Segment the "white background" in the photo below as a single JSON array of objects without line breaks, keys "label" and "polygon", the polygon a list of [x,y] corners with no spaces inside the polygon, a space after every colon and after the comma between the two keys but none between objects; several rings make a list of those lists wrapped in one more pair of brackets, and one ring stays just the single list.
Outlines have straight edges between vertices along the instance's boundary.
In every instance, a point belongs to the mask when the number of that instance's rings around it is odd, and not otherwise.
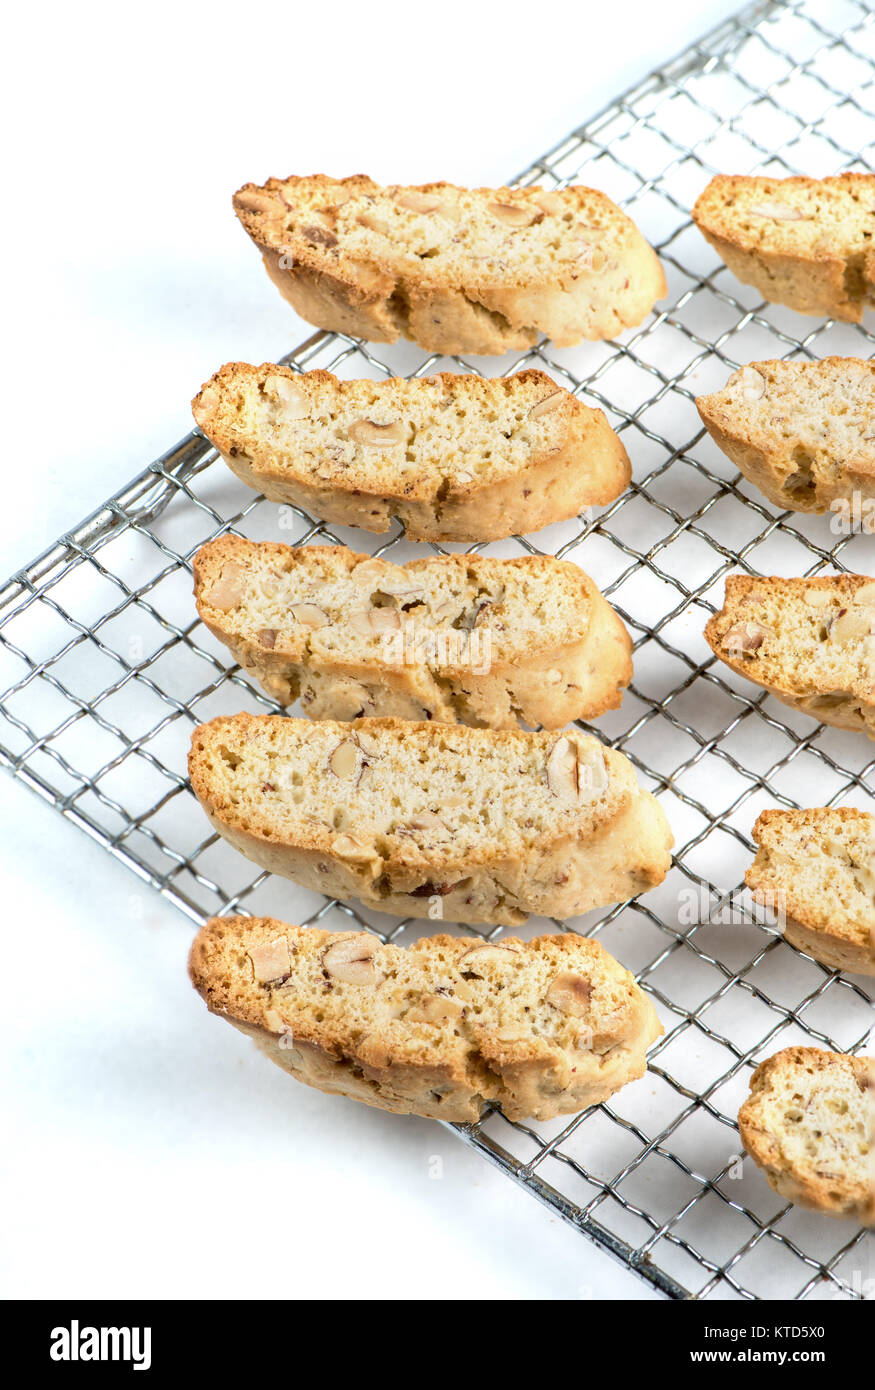
[{"label": "white background", "polygon": [[[656,65],[738,7],[710,0],[530,3],[352,4],[186,4],[20,6],[6,21],[7,71],[0,101],[6,138],[4,318],[5,454],[1,579],[25,563],[190,428],[189,397],[222,361],[274,359],[309,332],[275,293],[230,209],[230,193],[244,181],[295,172],[368,173],[385,181],[500,183]],[[0,1159],[2,1212],[0,1292],[7,1296],[641,1298],[649,1292],[436,1124],[393,1117],[297,1086],[261,1060],[246,1040],[208,1016],[185,979],[190,924],[26,791],[4,779],[0,860],[6,908],[5,988],[0,1041],[7,1131]]]}]

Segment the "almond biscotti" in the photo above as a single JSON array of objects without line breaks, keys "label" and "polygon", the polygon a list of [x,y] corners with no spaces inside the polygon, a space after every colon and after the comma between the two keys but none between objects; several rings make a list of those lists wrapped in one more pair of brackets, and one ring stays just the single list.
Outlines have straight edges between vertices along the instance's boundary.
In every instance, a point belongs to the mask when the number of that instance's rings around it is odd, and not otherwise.
[{"label": "almond biscotti", "polygon": [[864,308],[875,303],[875,175],[847,173],[819,180],[803,177],[777,178],[721,175],[714,178],[696,202],[691,216],[703,234],[738,279],[755,287],[767,301],[786,305],[800,313],[860,322]]},{"label": "almond biscotti", "polygon": [[716,655],[735,671],[768,690],[774,697],[822,722],[875,737],[875,580],[863,575],[842,574],[815,578],[768,578],[737,575],[727,577],[724,606],[706,625],[705,636]]},{"label": "almond biscotti", "polygon": [[369,933],[337,933],[291,926],[274,919],[236,918],[210,920],[195,937],[189,960],[190,979],[211,1010],[254,1038],[265,1054],[297,1079],[329,1093],[345,1095],[386,1110],[457,1122],[476,1122],[487,1104],[498,1102],[509,1119],[548,1119],[599,1103],[646,1070],[646,1050],[663,1032],[653,1006],[631,977],[598,943],[575,935],[545,936],[526,942],[510,938],[494,943],[443,935],[420,940],[408,949],[382,943]]},{"label": "almond biscotti", "polygon": [[262,254],[269,277],[301,317],[321,328],[385,343],[404,335],[427,351],[442,354],[499,354],[531,346],[544,333],[562,348],[587,339],[609,338],[641,322],[667,290],[659,259],[629,217],[601,192],[579,186],[550,192],[539,187],[466,190],[443,183],[411,187],[381,187],[363,175],[337,180],[318,175],[244,185],[234,197],[235,212]]},{"label": "almond biscotti", "polygon": [[242,481],[276,502],[296,505],[328,521],[384,533],[396,515],[412,539],[448,541],[492,540],[529,532],[615,499],[626,488],[631,472],[625,449],[600,410],[589,408],[543,373],[531,370],[501,379],[442,373],[428,378],[342,381],[324,370],[297,374],[284,367],[231,363],[219,370],[191,403],[196,422]]},{"label": "almond biscotti", "polygon": [[765,1173],[769,1183],[784,1199],[830,1216],[851,1218],[868,1227],[875,1224],[875,1059],[798,1046],[779,1051],[760,1065],[751,1077],[751,1091],[738,1116],[742,1144]]},{"label": "almond biscotti", "polygon": [[860,508],[875,497],[875,364],[861,359],[832,357],[817,361],[802,362],[777,360],[753,362],[733,374],[722,390],[696,399],[702,421],[719,447],[771,502],[783,509],[810,512],[838,510],[859,498]]},{"label": "almond biscotti", "polygon": [[286,706],[298,701],[311,718],[355,719],[365,714],[516,729],[518,722],[555,728],[617,708],[632,674],[631,641],[623,624],[589,578],[576,565],[546,556],[527,556],[504,560],[472,555],[429,556],[400,566],[341,547],[294,547],[225,535],[205,545],[194,557],[195,596],[200,619],[271,696]]},{"label": "almond biscotti", "polygon": [[875,815],[852,808],[814,808],[804,810],[778,809],[762,812],[752,831],[759,850],[744,879],[755,899],[775,909],[787,940],[828,967],[875,976]]},{"label": "almond biscotti", "polygon": [[567,919],[597,906],[626,899],[662,881],[670,865],[671,830],[657,800],[639,786],[630,761],[575,729],[562,734],[514,732],[385,719],[362,719],[353,726],[345,723],[242,714],[214,719],[194,730],[189,761],[192,788],[215,829],[233,846],[263,868],[328,896],[359,899],[370,907],[398,915],[517,925],[533,913]]}]

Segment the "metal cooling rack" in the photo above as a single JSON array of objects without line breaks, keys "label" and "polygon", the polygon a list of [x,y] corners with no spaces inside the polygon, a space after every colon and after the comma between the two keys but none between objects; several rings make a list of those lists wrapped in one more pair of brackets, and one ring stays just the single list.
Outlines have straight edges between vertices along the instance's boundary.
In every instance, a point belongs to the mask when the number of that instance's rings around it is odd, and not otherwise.
[{"label": "metal cooling rack", "polygon": [[[875,126],[875,28],[871,7],[852,0],[804,0],[756,5],[714,31],[531,165],[517,183],[591,182],[626,206],[664,258],[670,291],[661,313],[619,341],[560,351],[547,342],[511,361],[456,362],[458,368],[491,372],[538,366],[607,413],[633,458],[634,485],[606,511],[488,548],[490,554],[551,553],[580,561],[610,597],[636,637],[635,680],[622,705],[595,730],[629,756],[669,813],[679,846],[669,879],[640,900],[559,925],[594,935],[639,976],[667,1026],[646,1078],[595,1110],[544,1125],[511,1124],[497,1111],[457,1132],[492,1162],[665,1294],[678,1298],[862,1298],[872,1290],[871,1250],[862,1232],[785,1205],[740,1151],[734,1119],[755,1062],[794,1041],[854,1052],[865,1047],[872,1020],[872,993],[794,950],[749,912],[738,887],[752,851],[749,828],[766,805],[871,804],[872,747],[863,737],[814,725],[714,663],[701,635],[729,571],[815,573],[828,566],[869,571],[872,542],[866,535],[834,535],[828,518],[776,513],[737,473],[701,430],[692,398],[719,385],[736,365],[763,356],[870,355],[873,336],[861,328],[804,318],[762,302],[723,268],[690,223],[688,208],[716,171],[815,174],[863,167]],[[234,479],[200,435],[192,433],[0,590],[0,759],[9,770],[197,922],[216,912],[275,913],[290,920],[345,925],[350,919],[399,942],[423,927],[330,902],[261,873],[207,831],[184,777],[191,726],[224,711],[275,709],[193,617],[190,561],[197,546],[225,530],[297,543],[342,542],[401,560],[418,551],[399,534],[377,540],[257,499]],[[450,364],[405,345],[383,349],[319,332],[284,359],[297,368],[326,367],[348,377],[427,372]],[[556,929],[541,919],[529,932]]]}]

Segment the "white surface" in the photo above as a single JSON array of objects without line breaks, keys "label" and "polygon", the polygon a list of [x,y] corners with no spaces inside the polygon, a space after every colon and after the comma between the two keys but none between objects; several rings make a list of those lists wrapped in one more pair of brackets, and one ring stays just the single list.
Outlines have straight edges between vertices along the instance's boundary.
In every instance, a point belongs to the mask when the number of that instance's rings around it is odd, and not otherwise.
[{"label": "white surface", "polygon": [[[298,171],[359,172],[399,181],[497,182],[512,173],[737,5],[677,0],[670,10],[637,0],[620,5],[473,3],[296,6],[268,1],[256,7],[154,3],[147,12],[102,5],[20,7],[6,23],[10,67],[0,99],[5,128],[17,137],[6,158],[6,489],[0,517],[4,575],[27,561],[190,428],[189,397],[222,361],[273,359],[309,332],[275,294],[230,210],[230,193],[244,180]],[[184,977],[190,925],[37,799],[4,779],[0,860],[7,912],[6,1002],[0,1027],[4,1103],[12,1139],[3,1145],[0,1294],[22,1296],[164,1296],[640,1298],[647,1290],[437,1125],[388,1116],[296,1086],[257,1057],[249,1042],[208,1017]]]}]

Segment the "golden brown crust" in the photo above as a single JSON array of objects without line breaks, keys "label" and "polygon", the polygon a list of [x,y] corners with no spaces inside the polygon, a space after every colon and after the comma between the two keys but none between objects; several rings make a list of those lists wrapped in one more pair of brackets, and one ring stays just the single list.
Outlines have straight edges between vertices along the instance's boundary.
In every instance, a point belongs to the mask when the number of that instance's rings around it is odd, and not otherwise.
[{"label": "golden brown crust", "polygon": [[543,332],[561,346],[615,335],[625,327],[638,324],[667,290],[659,260],[631,220],[604,195],[592,189],[459,189],[447,183],[382,188],[363,175],[337,180],[318,175],[244,185],[234,197],[235,212],[262,254],[270,278],[302,317],[325,329],[388,343],[403,334],[431,353],[497,354],[532,346]]},{"label": "golden brown crust", "polygon": [[[433,556],[400,566],[340,547],[293,547],[225,535],[203,546],[193,559],[195,599],[201,620],[272,697],[289,706],[299,699],[308,717],[345,719],[384,715],[514,729],[521,722],[557,729],[575,719],[592,719],[618,705],[632,675],[631,640],[624,626],[589,578],[576,565],[547,556],[525,556],[504,560],[478,556]],[[371,615],[396,627],[371,631]],[[401,587],[397,598],[386,597],[386,590]]]},{"label": "golden brown crust", "polygon": [[[498,539],[532,531],[578,514],[584,507],[607,504],[623,492],[632,473],[626,451],[601,411],[589,408],[543,373],[528,370],[503,379],[444,373],[420,380],[343,381],[322,370],[300,374],[271,364],[228,363],[215,374],[191,403],[196,421],[240,480],[274,501],[298,506],[329,521],[383,533],[397,515],[412,539],[466,541]],[[373,418],[394,421],[404,438],[388,448],[355,441],[348,430]],[[291,390],[301,405],[290,412],[281,395]]]},{"label": "golden brown crust", "polygon": [[653,1007],[631,977],[598,943],[572,935],[484,943],[483,939],[440,936],[420,940],[408,949],[381,944],[370,935],[294,927],[273,919],[212,919],[197,934],[190,953],[189,976],[210,1009],[250,1035],[271,1059],[304,1083],[388,1110],[459,1122],[477,1120],[488,1102],[498,1102],[510,1119],[550,1118],[598,1103],[646,1070],[646,1049],[663,1033]]},{"label": "golden brown crust", "polygon": [[752,1075],[750,1096],[741,1108],[738,1119],[742,1143],[777,1192],[790,1201],[831,1216],[852,1218],[867,1226],[875,1225],[875,1170],[873,1164],[873,1113],[875,1109],[875,1059],[835,1053],[807,1047],[791,1047],[771,1056]]},{"label": "golden brown crust", "polygon": [[871,239],[875,231],[875,175],[848,173],[819,180],[803,177],[780,178],[717,175],[700,196],[692,211],[693,220],[733,273],[745,283],[753,284],[767,301],[784,304],[801,313],[860,322],[864,307],[872,304],[875,293],[875,250]]}]

